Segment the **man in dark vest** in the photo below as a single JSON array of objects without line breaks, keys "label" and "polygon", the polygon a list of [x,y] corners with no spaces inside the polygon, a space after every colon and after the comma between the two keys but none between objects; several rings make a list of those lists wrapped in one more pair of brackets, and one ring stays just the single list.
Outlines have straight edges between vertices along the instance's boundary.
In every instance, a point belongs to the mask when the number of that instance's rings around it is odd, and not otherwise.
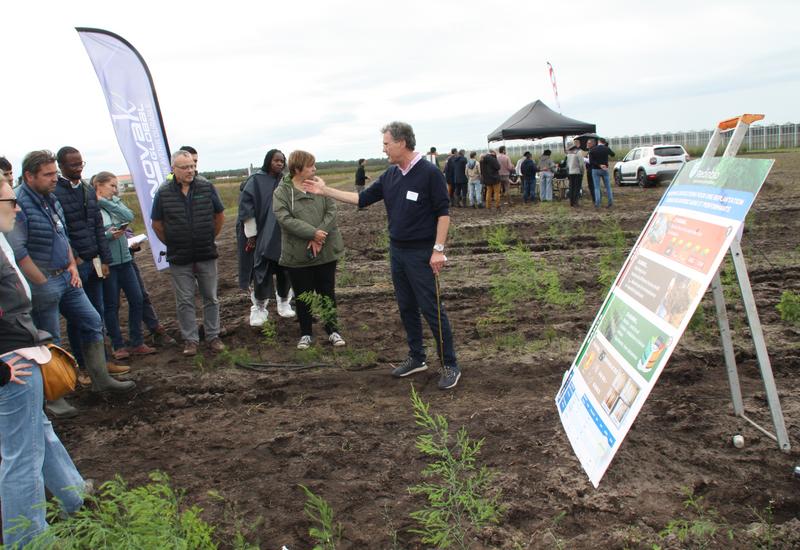
[{"label": "man in dark vest", "polygon": [[[32,316],[37,327],[52,334],[56,343],[60,342],[60,311],[68,322],[78,326],[84,363],[92,379],[92,386],[95,391],[127,392],[135,387],[134,381],[118,381],[109,376],[106,365],[102,318],[85,294],[67,234],[64,212],[54,193],[58,178],[55,158],[50,151],[33,151],[24,158],[22,167],[24,182],[17,190],[18,203],[21,209],[18,213],[15,227],[8,237],[18,264],[25,276],[32,285]],[[47,405],[48,411],[57,416],[68,417],[78,413],[61,398]]]},{"label": "man in dark vest", "polygon": [[199,288],[204,306],[203,312],[204,334],[211,350],[219,353],[226,348],[220,338],[219,302],[217,296],[218,281],[216,236],[220,233],[224,221],[223,206],[216,190],[210,182],[195,172],[196,165],[190,152],[178,151],[172,155],[171,165],[174,177],[161,184],[154,197],[151,215],[152,227],[159,238],[166,246],[166,254],[175,293],[177,317],[184,343],[183,354],[188,357],[196,355],[199,339],[195,306],[195,288]]}]

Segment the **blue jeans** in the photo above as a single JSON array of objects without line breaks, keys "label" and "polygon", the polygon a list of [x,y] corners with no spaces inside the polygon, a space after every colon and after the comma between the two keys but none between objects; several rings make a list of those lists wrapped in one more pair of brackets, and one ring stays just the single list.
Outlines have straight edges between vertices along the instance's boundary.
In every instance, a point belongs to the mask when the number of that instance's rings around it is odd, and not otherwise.
[{"label": "blue jeans", "polygon": [[601,202],[600,185],[599,180],[603,178],[605,185],[605,190],[607,201],[607,205],[610,207],[613,203],[613,194],[611,188],[609,174],[607,169],[601,169],[593,168],[592,173],[594,192],[595,206],[599,207]]},{"label": "blue jeans", "polygon": [[[22,385],[11,382],[0,388],[0,453],[2,460],[0,467],[0,500],[2,504],[3,541],[9,549],[15,544],[22,546],[35,536],[47,528],[45,508],[45,486],[60,502],[65,512],[72,513],[78,510],[83,504],[82,494],[85,484],[66,450],[53,430],[52,425],[43,412],[43,392],[41,371],[38,365],[31,361],[21,361],[16,365],[29,364],[31,376],[24,378],[26,384]],[[12,352],[1,356],[5,362],[17,355]]]},{"label": "blue jeans", "polygon": [[522,191],[523,198],[523,202],[534,201],[536,197],[536,181],[535,176],[530,178],[523,178],[523,193]]},{"label": "blue jeans", "polygon": [[[97,312],[102,317],[104,309],[104,303],[103,299],[104,289],[104,280],[98,277],[91,261],[87,262],[85,261],[77,266],[79,274],[81,278],[83,289],[89,300]],[[81,342],[81,331],[78,323],[67,320],[66,326],[69,343],[72,351],[79,365],[84,366]]]},{"label": "blue jeans", "polygon": [[540,197],[542,201],[552,201],[553,197],[552,192],[553,174],[550,172],[540,172],[539,178],[540,180]]},{"label": "blue jeans", "polygon": [[138,278],[131,261],[122,264],[110,266],[109,275],[105,282],[104,289],[104,308],[105,325],[111,340],[113,349],[118,350],[125,346],[119,323],[119,300],[120,290],[124,291],[127,299],[129,308],[128,325],[129,338],[131,347],[143,345],[142,319],[143,311],[143,297]]},{"label": "blue jeans", "polygon": [[155,311],[144,283],[142,279],[140,270],[134,258],[131,262],[141,289],[141,291],[143,298],[143,305],[142,320],[151,332],[155,332],[160,325],[158,317]]},{"label": "blue jeans", "polygon": [[[392,279],[402,322],[405,328],[410,356],[420,362],[426,359],[426,351],[423,344],[423,336],[420,311],[425,318],[439,347],[439,323],[437,318],[436,283],[433,272],[429,264],[432,248],[415,249],[401,248],[391,243],[390,248]],[[441,324],[443,359],[444,365],[457,367],[451,327],[443,304],[441,304]],[[437,348],[437,355],[441,352]]]},{"label": "blue jeans", "polygon": [[60,313],[64,316],[68,323],[75,323],[79,335],[78,342],[86,344],[103,340],[103,324],[100,315],[94,307],[82,288],[75,288],[70,285],[70,274],[67,270],[60,274],[51,278],[42,285],[31,285],[32,297],[32,317],[37,328],[48,332],[53,336],[55,344],[60,342]]},{"label": "blue jeans", "polygon": [[482,185],[480,180],[468,182],[469,190],[468,196],[470,206],[477,206],[482,204]]}]

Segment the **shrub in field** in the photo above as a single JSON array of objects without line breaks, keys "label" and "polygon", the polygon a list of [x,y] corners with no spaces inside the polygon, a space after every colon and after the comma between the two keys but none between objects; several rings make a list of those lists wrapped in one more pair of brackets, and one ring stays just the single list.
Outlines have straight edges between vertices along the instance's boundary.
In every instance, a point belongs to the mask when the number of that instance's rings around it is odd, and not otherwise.
[{"label": "shrub in field", "polygon": [[567,292],[562,289],[558,270],[550,266],[546,260],[535,258],[524,244],[519,243],[505,252],[506,261],[509,268],[506,273],[493,275],[490,281],[491,285],[490,292],[495,304],[494,309],[496,313],[506,314],[512,311],[514,307],[534,299],[541,300],[547,304],[559,306],[577,306],[582,304],[584,299],[584,292],[581,287],[572,292]]},{"label": "shrub in field", "polygon": [[477,458],[484,441],[471,439],[463,427],[458,431],[454,441],[450,433],[447,420],[441,415],[430,415],[428,403],[423,402],[412,386],[411,396],[416,424],[427,432],[418,436],[416,444],[418,450],[434,460],[422,470],[422,475],[429,480],[409,488],[410,494],[426,496],[426,506],[410,514],[420,527],[410,531],[422,535],[422,542],[440,548],[456,547],[462,549],[467,548],[469,537],[490,523],[498,523],[502,512],[502,507],[499,503],[500,492],[492,487],[493,473],[485,466],[477,466]]},{"label": "shrub in field", "polygon": [[[81,550],[99,548],[112,548],[116,550],[129,550],[149,548],[167,548],[181,550],[215,550],[219,547],[212,537],[214,528],[200,518],[201,509],[196,506],[183,506],[183,493],[172,490],[167,474],[152,472],[150,484],[130,489],[120,476],[103,484],[98,491],[99,496],[88,496],[83,508],[67,519],[59,520],[60,509],[56,503],[48,504],[48,518],[52,526],[24,548],[31,549]],[[241,548],[249,547],[241,538],[237,537]]]},{"label": "shrub in field", "polygon": [[261,332],[262,338],[261,343],[267,347],[273,347],[277,342],[277,327],[275,321],[271,319],[267,319],[263,324],[261,328]]},{"label": "shrub in field", "polygon": [[309,534],[317,542],[312,550],[335,550],[336,544],[340,541],[342,533],[342,527],[340,523],[333,524],[334,515],[333,510],[327,502],[321,497],[314,493],[304,485],[298,485],[305,494],[307,499],[304,506],[304,511],[306,515],[314,524],[309,530]]},{"label": "shrub in field", "polygon": [[694,491],[684,486],[681,491],[685,494],[684,506],[690,513],[691,519],[682,518],[670,520],[667,525],[659,534],[662,540],[672,538],[678,540],[682,547],[695,547],[699,548],[714,547],[725,541],[720,541],[720,535],[729,542],[734,538],[733,531],[723,520],[715,509],[706,505],[702,496],[695,496]]},{"label": "shrub in field", "polygon": [[782,320],[795,325],[800,325],[800,295],[792,291],[787,290],[782,293],[780,302],[776,307],[780,314]]},{"label": "shrub in field", "polygon": [[336,308],[332,299],[327,296],[321,295],[314,291],[306,291],[299,295],[298,299],[306,304],[309,308],[312,314],[324,324],[332,323],[336,321]]},{"label": "shrub in field", "polygon": [[510,247],[510,243],[517,240],[517,236],[505,225],[498,225],[492,227],[485,233],[488,247],[491,251],[498,252],[506,252]]}]

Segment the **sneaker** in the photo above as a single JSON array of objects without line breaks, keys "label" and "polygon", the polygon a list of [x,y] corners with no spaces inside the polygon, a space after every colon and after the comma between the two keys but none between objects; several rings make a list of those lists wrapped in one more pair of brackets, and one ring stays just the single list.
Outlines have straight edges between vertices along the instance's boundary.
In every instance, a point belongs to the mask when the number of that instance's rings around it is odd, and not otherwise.
[{"label": "sneaker", "polygon": [[461,374],[460,369],[456,366],[444,366],[438,384],[438,388],[442,390],[450,389],[456,386],[460,378]]},{"label": "sneaker", "polygon": [[283,318],[292,318],[296,316],[296,312],[294,310],[291,306],[289,298],[285,300],[279,297],[276,299],[277,304],[276,308],[279,316]]},{"label": "sneaker", "polygon": [[128,349],[129,353],[133,355],[148,355],[156,353],[156,349],[146,345],[147,344],[141,344],[141,345]]},{"label": "sneaker", "polygon": [[392,370],[392,376],[398,378],[403,377],[426,370],[428,368],[425,362],[420,362],[411,357],[407,357],[399,366]]},{"label": "sneaker", "polygon": [[297,349],[302,350],[308,349],[311,346],[312,338],[310,335],[302,335],[297,345]]},{"label": "sneaker", "polygon": [[197,354],[198,346],[196,342],[189,341],[185,343],[183,351],[183,355],[186,357],[192,357]]},{"label": "sneaker", "polygon": [[266,307],[262,308],[258,306],[251,306],[250,317],[249,322],[251,327],[262,327],[268,319],[268,312]]},{"label": "sneaker", "polygon": [[208,345],[212,352],[218,353],[226,350],[226,346],[219,337],[216,337],[211,340]]},{"label": "sneaker", "polygon": [[125,348],[119,348],[121,349],[114,350],[112,356],[113,354],[114,359],[121,360],[122,360],[130,358],[130,352]]},{"label": "sneaker", "polygon": [[346,345],[346,342],[341,336],[338,332],[332,332],[329,336],[329,340],[334,347],[341,347]]}]

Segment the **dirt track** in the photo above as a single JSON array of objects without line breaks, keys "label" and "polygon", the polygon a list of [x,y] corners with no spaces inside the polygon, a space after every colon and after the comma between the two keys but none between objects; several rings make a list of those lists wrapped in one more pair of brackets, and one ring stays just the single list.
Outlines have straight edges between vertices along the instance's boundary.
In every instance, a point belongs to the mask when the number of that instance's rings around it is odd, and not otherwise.
[{"label": "dirt track", "polygon": [[[800,392],[796,380],[800,366],[800,331],[782,322],[775,308],[784,289],[800,290],[800,154],[781,153],[751,213],[743,244],[793,449],[789,455],[734,415],[709,294],[704,301],[707,326],[686,333],[600,486],[593,490],[562,432],[553,397],[604,296],[597,279],[599,259],[608,251],[599,236],[615,218],[630,248],[664,189],[615,188],[615,209],[596,211],[587,200],[577,212],[565,203],[508,208],[501,213],[454,208],[449,268],[443,277],[444,300],[450,314],[464,377],[454,392],[437,391],[435,368],[402,382],[389,377],[390,365],[405,356],[405,342],[394,300],[385,253],[385,212],[380,204],[363,213],[342,205],[339,219],[348,251],[338,292],[340,318],[349,349],[376,352],[375,364],[257,373],[219,364],[207,353],[203,362],[184,359],[177,347],[132,363],[141,391],[127,401],[104,401],[82,390],[74,400],[84,414],[55,426],[84,476],[105,480],[117,473],[134,483],[145,482],[149,471],[161,469],[224,531],[232,533],[239,519],[247,526],[262,518],[250,535],[265,548],[311,548],[299,482],[329,500],[345,530],[341,548],[391,549],[391,532],[397,529],[400,548],[422,548],[407,515],[422,503],[406,489],[419,480],[424,461],[413,444],[417,434],[409,397],[412,382],[434,412],[446,415],[455,430],[464,425],[473,437],[486,439],[481,458],[497,472],[507,510],[500,525],[483,531],[473,548],[639,548],[688,546],[657,535],[672,519],[697,517],[684,508],[682,487],[689,487],[719,514],[720,533],[709,539],[711,547],[753,548],[767,533],[751,526],[769,505],[779,548],[800,545],[800,480],[791,479],[792,468],[800,459]],[[491,308],[490,277],[506,268],[501,255],[488,248],[485,226],[507,225],[540,258],[557,267],[564,287],[585,290],[584,306],[561,308],[535,303],[519,304],[506,324],[478,324]],[[279,320],[275,347],[260,346],[261,336],[245,323],[250,301],[237,287],[233,224],[229,219],[220,242],[220,289],[223,323],[230,331],[225,343],[263,362],[292,362],[297,335],[296,323]],[[771,426],[753,350],[740,304],[730,308],[745,401],[751,416]],[[172,292],[166,275],[156,273],[143,253],[138,261],[165,324],[177,336]],[[734,449],[730,436],[743,433],[747,446]],[[331,346],[320,345],[322,362],[331,360]],[[732,543],[722,534],[727,525],[734,531]],[[227,502],[209,497],[208,490],[217,490]],[[434,355],[429,346],[429,363],[437,365]],[[523,335],[523,344],[508,335]]]}]

